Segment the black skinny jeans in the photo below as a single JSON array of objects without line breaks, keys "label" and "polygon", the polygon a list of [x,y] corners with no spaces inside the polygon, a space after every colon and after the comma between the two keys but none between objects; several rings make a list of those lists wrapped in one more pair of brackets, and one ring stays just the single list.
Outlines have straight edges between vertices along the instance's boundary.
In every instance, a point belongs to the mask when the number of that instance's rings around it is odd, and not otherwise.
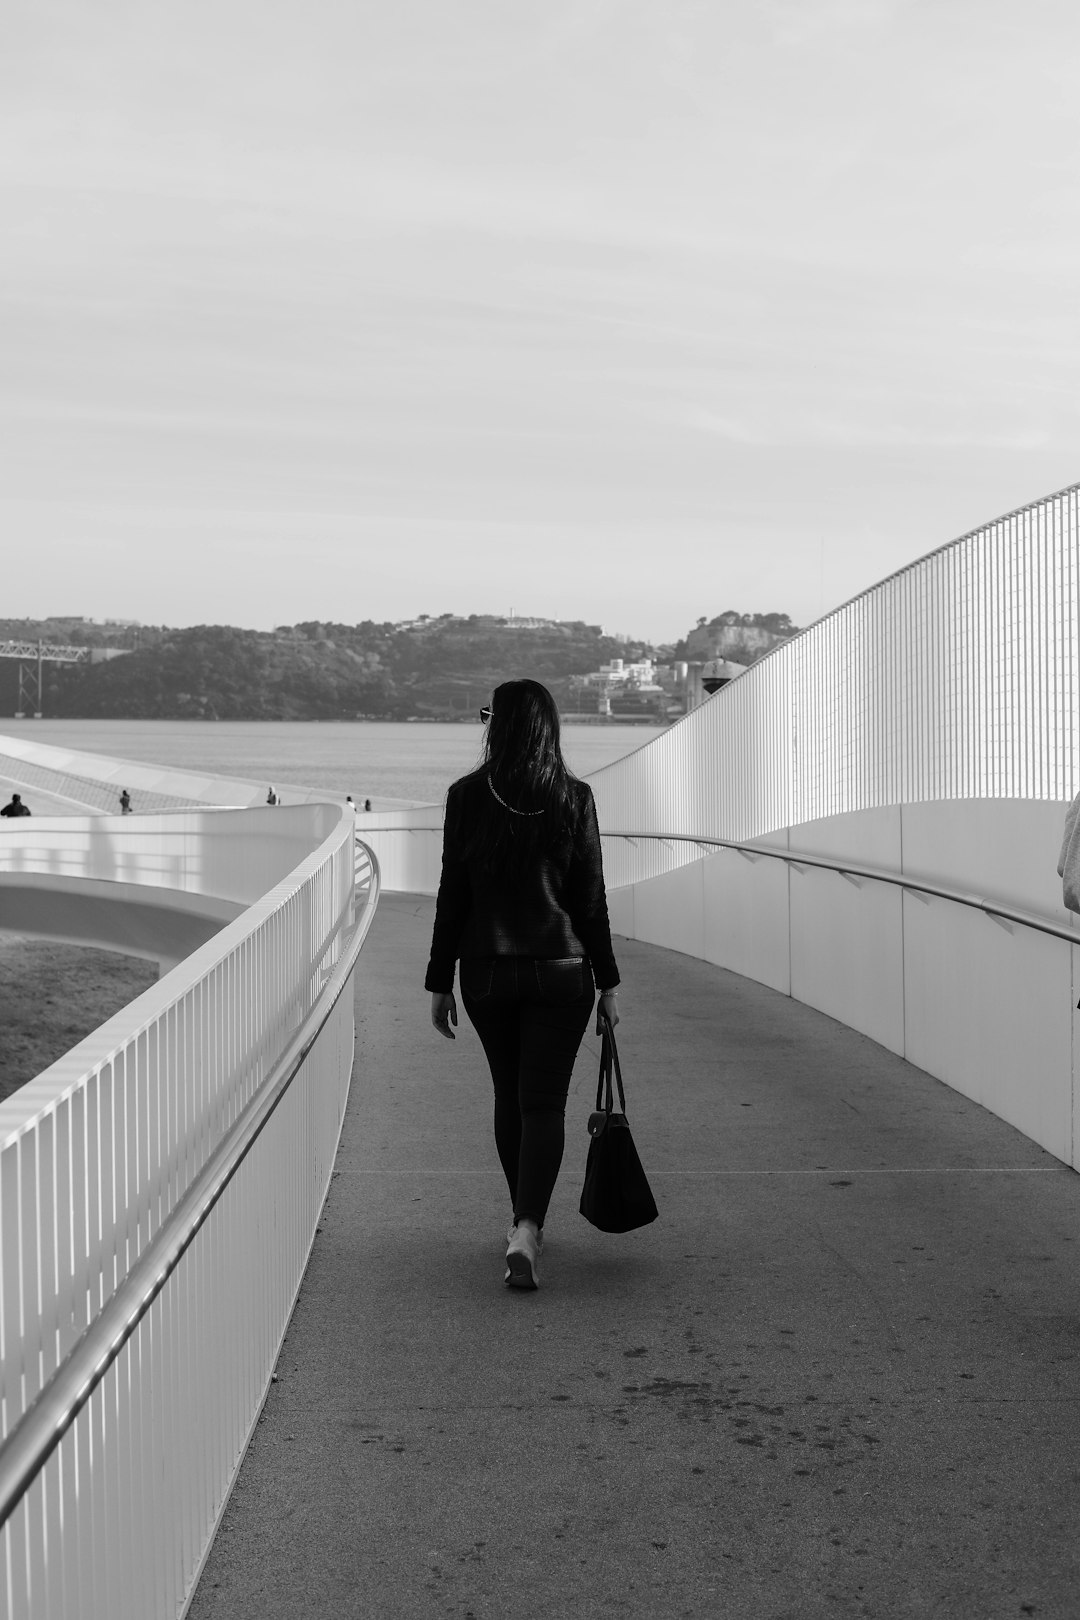
[{"label": "black skinny jeans", "polygon": [[515,1222],[529,1217],[542,1227],[561,1162],[564,1144],[564,1113],[574,1061],[594,1006],[595,988],[590,963],[584,958],[552,959],[507,956],[461,960],[460,979],[463,1006],[482,1043],[491,1070],[495,1095],[494,1121],[496,1145],[513,1204]]}]

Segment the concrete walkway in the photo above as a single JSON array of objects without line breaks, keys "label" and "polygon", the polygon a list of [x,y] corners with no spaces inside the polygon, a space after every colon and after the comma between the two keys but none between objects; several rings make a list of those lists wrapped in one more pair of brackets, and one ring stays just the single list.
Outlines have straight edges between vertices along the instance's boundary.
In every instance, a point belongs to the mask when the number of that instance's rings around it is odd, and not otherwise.
[{"label": "concrete walkway", "polygon": [[30,807],[32,816],[85,815],[95,813],[90,807],[79,804],[74,800],[24,785],[0,774],[0,805],[9,802],[14,792],[18,792],[26,804]]},{"label": "concrete walkway", "polygon": [[335,1180],[270,1396],[190,1612],[191,1620],[325,1620],[361,1616],[489,1620],[611,1616],[808,1620],[818,1616],[1074,1617],[1080,1614],[1080,1178],[976,1106],[833,1021],[757,985],[679,955],[617,940],[623,982],[621,1040],[631,1120],[662,1211],[655,1226],[623,1238],[597,1234],[576,1213],[599,1044],[587,1035],[568,1110],[568,1150],[552,1210],[540,1292],[511,1294],[502,1284],[507,1202],[490,1137],[488,1082],[477,1039],[464,1023],[453,1047],[430,1030],[422,984],[433,908],[429,900],[384,897],[358,973],[358,1060]]}]

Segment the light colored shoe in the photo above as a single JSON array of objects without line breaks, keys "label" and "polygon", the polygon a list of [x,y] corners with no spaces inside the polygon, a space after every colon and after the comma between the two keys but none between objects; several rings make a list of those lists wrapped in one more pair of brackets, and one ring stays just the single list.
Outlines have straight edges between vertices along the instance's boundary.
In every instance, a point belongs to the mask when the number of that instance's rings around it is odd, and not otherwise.
[{"label": "light colored shoe", "polygon": [[[541,1228],[537,1233],[538,1256],[542,1257],[544,1250],[544,1232]],[[507,1232],[507,1244],[512,1242],[518,1229],[516,1223],[512,1223]]]},{"label": "light colored shoe", "polygon": [[543,1246],[543,1237],[529,1226],[519,1225],[511,1228],[508,1234],[505,1281],[512,1288],[534,1289],[538,1287],[539,1261]]}]

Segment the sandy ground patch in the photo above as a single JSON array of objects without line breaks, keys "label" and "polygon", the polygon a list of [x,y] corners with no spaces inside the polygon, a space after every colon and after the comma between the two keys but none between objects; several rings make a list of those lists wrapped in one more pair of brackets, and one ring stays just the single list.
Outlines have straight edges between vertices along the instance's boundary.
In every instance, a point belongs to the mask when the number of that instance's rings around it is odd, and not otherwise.
[{"label": "sandy ground patch", "polygon": [[0,934],[0,1102],[36,1075],[157,980],[157,965],[133,957],[103,950]]}]

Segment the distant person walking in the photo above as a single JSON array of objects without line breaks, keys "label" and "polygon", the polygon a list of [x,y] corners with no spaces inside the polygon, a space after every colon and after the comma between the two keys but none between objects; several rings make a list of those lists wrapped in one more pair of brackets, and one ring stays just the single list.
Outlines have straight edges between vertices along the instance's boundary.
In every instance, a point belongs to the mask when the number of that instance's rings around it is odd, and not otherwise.
[{"label": "distant person walking", "polygon": [[273,784],[270,784],[266,800],[266,804],[272,806],[278,805],[279,801],[277,793]]},{"label": "distant person walking", "polygon": [[460,961],[462,1003],[483,1044],[494,1084],[494,1138],[512,1202],[514,1223],[507,1235],[505,1282],[514,1288],[536,1288],[547,1209],[563,1156],[565,1106],[575,1058],[593,1009],[596,984],[601,987],[597,1032],[601,1013],[617,1024],[616,990],[619,974],[612,950],[596,812],[591,789],[570,774],[561,754],[558,707],[546,687],[530,679],[501,684],[480,716],[488,725],[479,769],[452,784],[447,796],[441,877],[425,988],[432,992],[431,1021],[444,1038],[454,1039],[457,1011],[453,988],[456,961]]},{"label": "distant person walking", "polygon": [[23,802],[19,793],[13,793],[11,800],[0,809],[0,816],[11,818],[31,816],[31,812],[28,806]]},{"label": "distant person walking", "polygon": [[132,806],[130,794],[126,788],[121,793],[119,799],[122,814],[126,815],[132,813]]},{"label": "distant person walking", "polygon": [[363,808],[364,812],[368,813],[372,811],[372,802],[370,798],[365,798]]}]

